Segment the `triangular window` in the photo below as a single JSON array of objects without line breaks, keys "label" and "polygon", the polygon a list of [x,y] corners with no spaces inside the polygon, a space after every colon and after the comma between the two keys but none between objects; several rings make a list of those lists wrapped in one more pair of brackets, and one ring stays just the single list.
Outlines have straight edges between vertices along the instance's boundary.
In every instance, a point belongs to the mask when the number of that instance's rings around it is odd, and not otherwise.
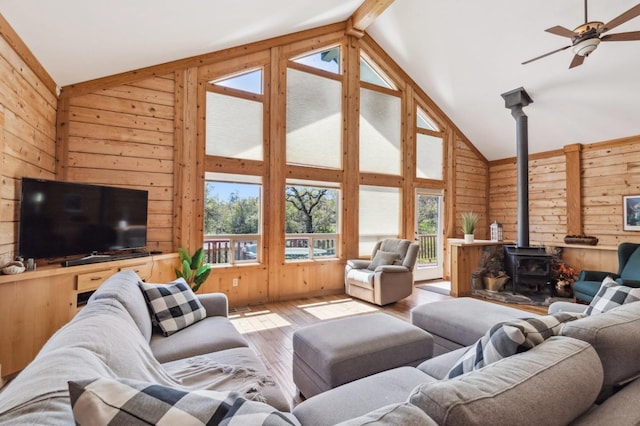
[{"label": "triangular window", "polygon": [[371,59],[361,56],[360,61],[360,80],[372,84],[394,90],[397,88],[390,82],[392,81]]},{"label": "triangular window", "polygon": [[320,52],[316,52],[292,59],[292,61],[298,63],[315,68],[337,74],[340,74],[340,47],[334,47]]},{"label": "triangular window", "polygon": [[228,76],[217,80],[211,81],[212,84],[255,94],[263,94],[263,86],[262,82],[263,78],[263,73],[261,69],[251,71],[242,73],[243,74],[236,74],[232,76]]},{"label": "triangular window", "polygon": [[434,131],[439,131],[438,127],[435,124],[425,112],[421,108],[417,108],[417,122],[416,124],[418,128]]}]

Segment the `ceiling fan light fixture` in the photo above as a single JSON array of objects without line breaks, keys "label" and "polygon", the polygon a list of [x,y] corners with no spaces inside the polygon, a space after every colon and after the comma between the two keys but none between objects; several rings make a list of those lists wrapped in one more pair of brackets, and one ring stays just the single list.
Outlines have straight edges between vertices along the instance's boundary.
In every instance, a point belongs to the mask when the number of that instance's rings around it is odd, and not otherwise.
[{"label": "ceiling fan light fixture", "polygon": [[592,38],[586,39],[575,44],[572,49],[574,53],[579,56],[587,56],[597,48],[600,43],[600,39],[596,37]]}]

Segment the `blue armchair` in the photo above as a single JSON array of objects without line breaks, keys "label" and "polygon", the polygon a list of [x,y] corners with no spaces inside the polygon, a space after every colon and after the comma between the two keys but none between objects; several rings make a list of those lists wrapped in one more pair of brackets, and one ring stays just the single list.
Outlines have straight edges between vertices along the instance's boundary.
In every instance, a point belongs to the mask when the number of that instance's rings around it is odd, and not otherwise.
[{"label": "blue armchair", "polygon": [[632,243],[621,243],[618,247],[619,268],[618,273],[609,272],[584,270],[580,272],[578,279],[574,284],[574,295],[576,299],[589,303],[597,293],[603,280],[606,276],[610,276],[616,280],[619,284],[631,287],[640,287],[640,249],[640,244]]}]

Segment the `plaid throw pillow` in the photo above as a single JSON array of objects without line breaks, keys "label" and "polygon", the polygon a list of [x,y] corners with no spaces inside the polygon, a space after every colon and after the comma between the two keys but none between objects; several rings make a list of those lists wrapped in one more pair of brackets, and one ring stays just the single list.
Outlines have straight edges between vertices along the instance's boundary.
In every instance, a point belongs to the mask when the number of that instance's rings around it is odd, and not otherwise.
[{"label": "plaid throw pillow", "polygon": [[173,282],[166,284],[150,284],[139,281],[140,286],[152,315],[152,320],[154,324],[159,326],[164,336],[168,336],[206,317],[206,311],[194,293],[183,278],[181,278]]},{"label": "plaid throw pillow", "polygon": [[614,308],[622,305],[640,300],[640,288],[634,288],[620,285],[610,277],[608,275],[604,280],[598,292],[594,297],[586,311],[586,315],[595,315],[604,313]]},{"label": "plaid throw pillow", "polygon": [[118,380],[100,378],[68,383],[73,414],[77,425],[99,424],[104,425],[213,425],[300,425],[290,413],[283,413],[264,403],[244,399],[236,392],[224,391],[198,390],[189,392],[154,384],[125,379]]},{"label": "plaid throw pillow", "polygon": [[564,323],[587,316],[583,313],[560,312],[555,314],[533,318],[520,319],[496,324],[490,330],[465,352],[448,373],[447,377],[452,378],[483,367],[499,360],[518,353],[524,352],[541,343],[548,338],[558,334]]}]

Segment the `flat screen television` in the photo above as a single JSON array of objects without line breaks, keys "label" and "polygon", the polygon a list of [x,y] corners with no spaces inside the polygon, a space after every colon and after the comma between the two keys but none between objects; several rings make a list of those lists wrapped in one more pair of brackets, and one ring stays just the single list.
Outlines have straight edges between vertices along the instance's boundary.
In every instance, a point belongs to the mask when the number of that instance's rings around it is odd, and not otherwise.
[{"label": "flat screen television", "polygon": [[48,258],[62,258],[71,256],[110,253],[121,251],[139,249],[146,247],[147,229],[148,191],[114,187],[28,178],[22,178],[18,250],[21,257],[39,259]]}]

